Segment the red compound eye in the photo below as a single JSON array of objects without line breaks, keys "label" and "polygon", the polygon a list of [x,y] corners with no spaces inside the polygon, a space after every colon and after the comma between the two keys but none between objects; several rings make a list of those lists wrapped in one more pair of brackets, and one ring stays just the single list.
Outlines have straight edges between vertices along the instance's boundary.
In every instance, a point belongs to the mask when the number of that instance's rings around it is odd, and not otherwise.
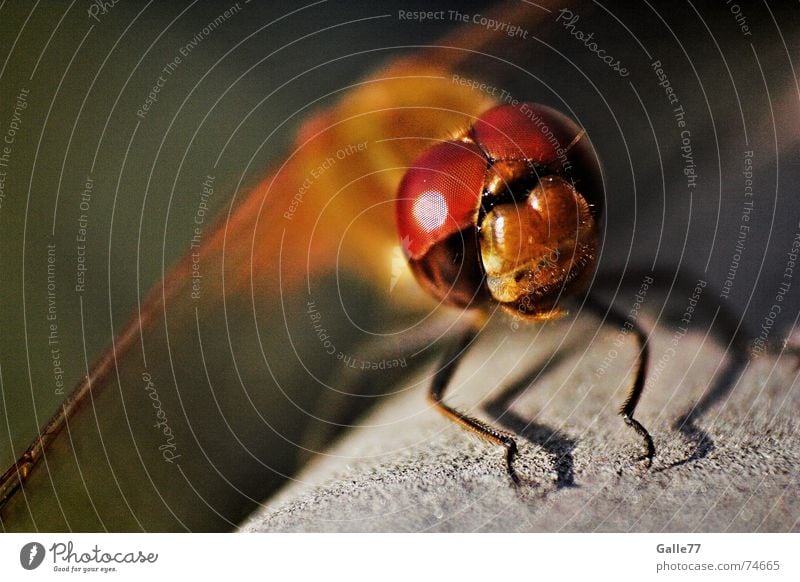
[{"label": "red compound eye", "polygon": [[457,142],[443,142],[429,149],[419,157],[405,175],[398,192],[397,217],[399,235],[410,258],[419,260],[436,244],[456,233],[475,224],[479,207],[487,161],[481,150],[472,144]]},{"label": "red compound eye", "polygon": [[472,134],[476,142],[480,144],[492,159],[509,160],[518,160],[525,159],[541,165],[550,165],[558,161],[560,150],[566,150],[580,132],[579,127],[566,116],[546,106],[530,103],[523,103],[518,106],[504,105],[497,106],[482,114],[474,125]]},{"label": "red compound eye", "polygon": [[573,120],[552,108],[540,104],[525,102],[518,105],[502,105],[494,107],[481,115],[472,128],[471,135],[492,160],[508,162],[532,162],[541,167],[535,173],[540,177],[553,173],[559,174],[578,188],[579,192],[589,203],[595,218],[599,218],[604,205],[600,163],[590,142],[582,130]]},{"label": "red compound eye", "polygon": [[397,213],[398,234],[409,258],[409,263],[418,281],[436,297],[454,305],[467,306],[483,293],[483,272],[480,262],[477,238],[477,221],[485,173],[488,161],[480,148],[473,144],[460,142],[444,142],[430,148],[419,157],[405,175],[398,192]]}]

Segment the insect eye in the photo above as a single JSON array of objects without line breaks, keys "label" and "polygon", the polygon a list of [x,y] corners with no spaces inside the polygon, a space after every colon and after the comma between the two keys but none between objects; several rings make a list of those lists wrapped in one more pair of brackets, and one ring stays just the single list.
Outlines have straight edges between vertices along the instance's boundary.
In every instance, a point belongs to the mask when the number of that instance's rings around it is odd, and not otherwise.
[{"label": "insect eye", "polygon": [[474,144],[459,142],[443,142],[430,148],[420,156],[406,173],[398,191],[397,210],[398,232],[412,270],[420,283],[435,296],[449,303],[465,306],[481,293],[482,273],[477,245],[477,217],[479,210],[481,193],[487,161],[482,151]]},{"label": "insect eye", "polygon": [[518,105],[499,105],[483,113],[475,123],[471,131],[471,136],[491,160],[500,161],[507,164],[528,165],[536,179],[552,174],[559,175],[571,183],[589,204],[594,218],[599,220],[604,206],[604,198],[600,164],[595,151],[586,134],[573,120],[552,108],[540,104],[524,102]]},{"label": "insect eye", "polygon": [[398,229],[406,251],[410,258],[419,259],[434,245],[446,237],[474,224],[479,209],[481,192],[487,160],[479,148],[472,144],[457,142],[443,142],[430,148],[421,155],[406,173],[399,188],[397,206]]},{"label": "insect eye", "polygon": [[501,105],[488,110],[475,123],[473,129],[473,137],[485,150],[488,156],[493,159],[514,160],[522,159],[542,165],[550,165],[557,161],[561,152],[569,147],[581,131],[574,122],[562,114],[546,106],[529,103],[524,103],[519,106]]}]

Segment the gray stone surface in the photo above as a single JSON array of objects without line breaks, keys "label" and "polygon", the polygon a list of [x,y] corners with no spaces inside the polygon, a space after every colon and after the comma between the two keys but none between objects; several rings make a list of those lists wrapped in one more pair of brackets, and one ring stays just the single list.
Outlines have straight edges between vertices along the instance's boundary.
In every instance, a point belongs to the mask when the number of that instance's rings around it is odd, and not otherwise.
[{"label": "gray stone surface", "polygon": [[[448,401],[516,432],[521,449],[515,465],[525,484],[513,487],[502,462],[502,450],[473,436],[443,418],[426,404],[425,393],[433,368],[424,371],[406,385],[404,391],[383,403],[313,462],[241,526],[241,531],[460,531],[797,531],[800,506],[798,495],[798,389],[796,360],[788,355],[756,358],[720,392],[720,399],[680,431],[676,424],[713,386],[732,358],[701,329],[681,337],[671,324],[659,324],[651,337],[651,373],[637,416],[653,433],[658,453],[650,469],[634,460],[641,448],[636,436],[615,414],[630,380],[636,354],[631,336],[616,344],[617,329],[586,314],[562,321],[512,330],[508,321],[497,321],[488,326],[455,375]],[[610,364],[603,375],[596,372],[605,362]],[[652,329],[654,322],[644,317],[641,322]]]}]

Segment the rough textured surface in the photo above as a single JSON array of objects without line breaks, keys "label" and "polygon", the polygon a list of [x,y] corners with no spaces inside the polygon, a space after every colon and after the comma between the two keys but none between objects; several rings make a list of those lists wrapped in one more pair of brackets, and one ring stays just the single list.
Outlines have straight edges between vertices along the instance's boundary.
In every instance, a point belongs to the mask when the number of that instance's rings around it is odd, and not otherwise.
[{"label": "rough textured surface", "polygon": [[[249,531],[797,531],[800,508],[798,493],[799,446],[796,413],[798,401],[796,361],[786,354],[778,359],[767,356],[751,361],[738,379],[723,383],[716,402],[681,430],[675,423],[715,387],[712,379],[723,374],[731,358],[703,332],[675,336],[676,328],[664,323],[651,336],[651,374],[637,415],[654,435],[658,453],[650,470],[634,460],[641,444],[615,414],[629,381],[636,354],[631,336],[616,344],[618,329],[583,315],[573,320],[517,330],[496,323],[487,329],[456,373],[448,401],[515,431],[522,449],[514,465],[527,484],[513,488],[502,462],[502,450],[464,432],[429,408],[424,397],[431,369],[362,420],[360,428],[353,429],[241,526]],[[561,346],[550,362],[551,350],[536,346]],[[611,360],[604,374],[596,372]]]}]

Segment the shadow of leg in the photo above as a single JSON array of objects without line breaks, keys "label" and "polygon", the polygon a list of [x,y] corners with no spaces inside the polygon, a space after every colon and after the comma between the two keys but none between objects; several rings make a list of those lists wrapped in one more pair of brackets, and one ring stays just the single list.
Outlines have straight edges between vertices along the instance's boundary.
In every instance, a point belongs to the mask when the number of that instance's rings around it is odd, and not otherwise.
[{"label": "shadow of leg", "polygon": [[687,458],[674,462],[659,470],[665,470],[681,466],[707,457],[715,448],[714,442],[707,432],[697,426],[696,422],[704,416],[706,412],[731,392],[748,367],[750,361],[744,360],[741,354],[737,354],[725,367],[721,374],[716,377],[711,385],[693,407],[678,418],[673,424],[673,428],[681,432],[690,442],[694,443],[694,449]]},{"label": "shadow of leg", "polygon": [[[558,365],[564,358],[563,353],[557,353],[543,365],[538,367],[506,388],[495,398],[489,401],[485,406],[485,410],[494,417],[500,425],[532,443],[541,447],[550,454],[557,477],[556,488],[571,487],[576,486],[574,480],[574,466],[572,452],[575,447],[576,442],[554,429],[542,424],[527,420],[515,412],[511,410],[511,406],[524,391],[538,380],[545,370]],[[570,348],[563,348],[563,352]]]}]

